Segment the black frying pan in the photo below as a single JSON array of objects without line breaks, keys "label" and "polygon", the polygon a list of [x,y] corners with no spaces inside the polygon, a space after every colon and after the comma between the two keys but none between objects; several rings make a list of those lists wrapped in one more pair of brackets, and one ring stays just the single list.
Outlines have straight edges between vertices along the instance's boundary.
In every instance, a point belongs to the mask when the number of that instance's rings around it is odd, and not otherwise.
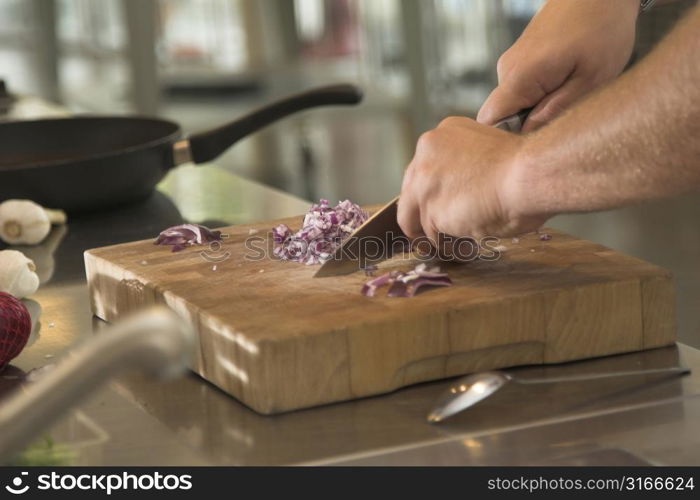
[{"label": "black frying pan", "polygon": [[353,85],[336,85],[312,90],[286,98],[261,108],[237,120],[212,130],[192,135],[184,140],[179,125],[168,120],[138,117],[93,116],[0,123],[0,201],[11,198],[30,199],[44,206],[72,212],[97,209],[140,200],[150,195],[155,186],[172,167],[190,161],[197,163],[211,161],[240,139],[283,117],[311,107],[330,105],[351,105],[361,101],[362,93]]}]

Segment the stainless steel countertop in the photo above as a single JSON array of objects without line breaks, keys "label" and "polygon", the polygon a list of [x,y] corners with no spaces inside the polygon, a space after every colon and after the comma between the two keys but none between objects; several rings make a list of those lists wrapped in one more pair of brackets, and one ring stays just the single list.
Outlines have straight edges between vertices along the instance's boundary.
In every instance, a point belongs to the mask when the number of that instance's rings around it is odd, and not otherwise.
[{"label": "stainless steel countertop", "polygon": [[[523,387],[512,386],[441,426],[426,424],[425,415],[446,381],[417,385],[386,395],[269,417],[258,415],[194,374],[163,384],[133,374],[116,380],[47,432],[54,440],[61,463],[86,465],[331,464],[621,464],[644,463],[683,465],[700,465],[700,351],[682,344],[673,347],[556,366],[517,369],[524,376],[553,376],[594,371],[670,366],[681,361],[695,371],[685,378],[656,377]],[[55,232],[51,241],[30,251],[47,281],[33,298],[43,307],[41,335],[13,364],[13,368],[0,377],[0,399],[22,386],[22,374],[50,363],[73,344],[104,325],[91,316],[85,283],[82,252],[87,248],[151,237],[183,218],[212,225],[263,220],[303,213],[309,203],[234,175],[214,165],[201,167],[184,167],[172,172],[152,198],[140,204],[108,212],[71,218],[65,234]]]}]

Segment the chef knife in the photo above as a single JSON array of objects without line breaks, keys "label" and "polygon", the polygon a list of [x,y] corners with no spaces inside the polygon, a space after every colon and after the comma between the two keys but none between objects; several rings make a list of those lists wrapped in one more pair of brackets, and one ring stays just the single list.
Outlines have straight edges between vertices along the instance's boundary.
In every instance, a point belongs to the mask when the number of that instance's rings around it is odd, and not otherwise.
[{"label": "chef knife", "polygon": [[[398,224],[397,218],[398,196],[376,212],[350,235],[336,250],[332,256],[319,268],[313,277],[328,277],[349,274],[377,264],[392,257],[398,247],[395,243],[400,243],[408,240]],[[507,131],[516,133],[521,131],[523,125],[532,108],[530,108],[499,121],[494,127]]]}]

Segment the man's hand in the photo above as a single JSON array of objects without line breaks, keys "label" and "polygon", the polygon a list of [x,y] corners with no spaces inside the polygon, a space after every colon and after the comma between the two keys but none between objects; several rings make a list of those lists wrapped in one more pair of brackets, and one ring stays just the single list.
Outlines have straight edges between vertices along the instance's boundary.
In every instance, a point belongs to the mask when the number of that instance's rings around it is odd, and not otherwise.
[{"label": "man's hand", "polygon": [[513,167],[517,161],[518,153],[526,138],[481,124],[467,118],[453,117],[445,120],[435,129],[424,134],[419,140],[415,155],[405,174],[398,209],[398,221],[403,231],[412,239],[426,235],[435,246],[438,241],[438,233],[455,237],[469,237],[477,239],[487,236],[511,236],[538,229],[547,217],[539,216],[522,217],[518,212],[517,199],[510,185]]},{"label": "man's hand", "polygon": [[[644,60],[598,92],[591,94],[550,125],[531,134],[515,135],[463,118],[448,118],[437,128],[423,135],[418,145],[415,156],[406,173],[399,203],[398,222],[409,237],[425,234],[438,242],[437,232],[459,237],[508,236],[537,229],[548,218],[556,214],[610,209],[648,200],[700,190],[700,42],[700,9],[698,5]],[[598,0],[570,0],[578,4],[593,3]]]},{"label": "man's hand", "polygon": [[634,46],[636,21],[640,6],[640,0],[548,0],[544,7],[538,12],[516,43],[500,57],[497,68],[499,84],[481,108],[477,120],[481,123],[492,125],[504,118],[525,109],[534,107],[523,128],[524,132],[533,130],[550,121],[588,92],[618,76],[630,58]]}]

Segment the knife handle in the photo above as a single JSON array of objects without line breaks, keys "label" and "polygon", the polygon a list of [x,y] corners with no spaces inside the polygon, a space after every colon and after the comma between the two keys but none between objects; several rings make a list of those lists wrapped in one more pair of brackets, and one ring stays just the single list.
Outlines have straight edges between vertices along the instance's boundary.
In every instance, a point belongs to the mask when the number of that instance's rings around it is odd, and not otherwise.
[{"label": "knife handle", "polygon": [[494,126],[497,128],[510,132],[517,133],[521,132],[523,126],[526,120],[533,108],[527,108],[498,122]]}]

